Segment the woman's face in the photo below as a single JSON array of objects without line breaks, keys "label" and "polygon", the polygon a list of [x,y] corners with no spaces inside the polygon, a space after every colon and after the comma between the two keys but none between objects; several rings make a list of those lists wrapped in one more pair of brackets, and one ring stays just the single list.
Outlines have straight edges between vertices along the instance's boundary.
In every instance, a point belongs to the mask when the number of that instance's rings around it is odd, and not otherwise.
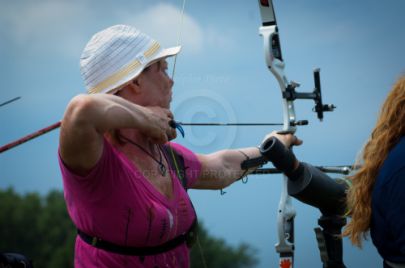
[{"label": "woman's face", "polygon": [[139,86],[141,90],[141,94],[142,102],[148,106],[158,106],[169,109],[172,98],[172,87],[174,83],[172,79],[168,76],[167,71],[167,63],[165,59],[163,59],[154,63],[144,70],[138,78],[137,78]]}]

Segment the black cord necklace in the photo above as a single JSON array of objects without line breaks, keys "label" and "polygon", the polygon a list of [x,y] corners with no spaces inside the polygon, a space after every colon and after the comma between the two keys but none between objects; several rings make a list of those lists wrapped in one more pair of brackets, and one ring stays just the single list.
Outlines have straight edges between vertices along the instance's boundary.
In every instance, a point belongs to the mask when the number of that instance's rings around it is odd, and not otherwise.
[{"label": "black cord necklace", "polygon": [[131,140],[127,138],[122,135],[119,135],[121,139],[137,147],[154,160],[158,165],[158,170],[162,176],[166,176],[166,173],[167,169],[163,162],[162,154],[160,146],[158,146],[159,160],[157,159],[149,152],[140,145]]}]

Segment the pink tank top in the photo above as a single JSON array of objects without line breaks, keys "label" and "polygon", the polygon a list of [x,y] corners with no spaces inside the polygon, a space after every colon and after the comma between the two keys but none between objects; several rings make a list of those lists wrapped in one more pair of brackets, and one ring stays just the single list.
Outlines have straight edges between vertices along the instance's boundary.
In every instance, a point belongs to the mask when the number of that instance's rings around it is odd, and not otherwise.
[{"label": "pink tank top", "polygon": [[[160,245],[187,231],[190,227],[195,217],[191,202],[176,174],[175,170],[170,169],[174,194],[173,198],[169,199],[158,191],[129,160],[124,154],[114,148],[105,139],[103,154],[99,161],[87,176],[78,176],[65,165],[59,156],[59,163],[63,179],[64,195],[69,215],[76,227],[88,234],[122,246],[142,247]],[[75,247],[75,267],[97,268],[134,267],[174,267],[178,268],[189,267],[189,249],[183,244],[172,250],[161,254],[144,257],[119,255],[95,248],[77,237]],[[187,189],[195,182],[201,170],[201,165],[195,154],[179,144],[169,143],[175,150],[184,157],[184,163],[187,176]]]}]

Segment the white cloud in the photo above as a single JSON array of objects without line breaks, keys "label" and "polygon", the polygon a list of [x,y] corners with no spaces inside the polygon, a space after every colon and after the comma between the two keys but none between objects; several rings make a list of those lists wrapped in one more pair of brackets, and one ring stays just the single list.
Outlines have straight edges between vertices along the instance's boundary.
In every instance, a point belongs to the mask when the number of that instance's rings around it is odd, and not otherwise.
[{"label": "white cloud", "polygon": [[85,16],[86,11],[86,7],[78,2],[72,2],[64,0],[56,1],[44,0],[46,1],[37,1],[33,2],[29,1],[20,2],[3,9],[0,11],[3,28],[2,30],[6,32],[5,34],[10,37],[12,42],[17,45],[28,47],[35,50],[55,51],[69,54],[73,52],[77,55],[77,51],[82,45],[82,37],[80,30],[78,18]]},{"label": "white cloud", "polygon": [[164,2],[152,5],[142,1],[134,1],[130,6],[101,3],[94,7],[95,0],[74,1],[62,0],[42,0],[40,1],[18,1],[0,10],[0,29],[3,35],[8,37],[12,46],[16,45],[18,49],[22,47],[34,53],[56,53],[69,58],[78,56],[84,46],[85,42],[90,39],[90,35],[112,24],[123,23],[133,25],[156,39],[165,46],[174,46],[180,42],[184,52],[201,53],[207,46],[212,47],[225,46],[229,47],[232,43],[227,35],[220,33],[213,27],[201,25],[186,11],[182,16],[181,8]]},{"label": "white cloud", "polygon": [[[202,50],[204,41],[204,30],[197,22],[197,21],[186,13],[182,14],[181,9],[166,3],[161,3],[144,10],[135,16],[131,13],[127,15],[125,20],[128,24],[136,26],[137,28],[155,38],[165,46],[170,46],[177,45],[179,41],[186,50],[199,53]],[[179,38],[179,33],[180,35],[180,41]]]}]

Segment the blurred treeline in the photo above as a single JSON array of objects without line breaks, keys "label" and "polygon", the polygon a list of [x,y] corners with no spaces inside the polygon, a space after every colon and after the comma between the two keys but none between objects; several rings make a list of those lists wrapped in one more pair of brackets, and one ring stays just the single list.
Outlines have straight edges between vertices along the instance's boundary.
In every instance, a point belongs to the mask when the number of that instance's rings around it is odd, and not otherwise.
[{"label": "blurred treeline", "polygon": [[[37,193],[30,193],[22,195],[10,188],[6,190],[0,189],[0,252],[14,252],[23,254],[33,260],[34,268],[68,268],[73,267],[73,253],[76,230],[67,213],[62,191],[51,191],[46,196],[42,196]],[[258,262],[255,255],[255,251],[247,244],[242,244],[237,247],[233,247],[226,244],[224,240],[212,237],[200,222],[199,239],[202,251],[207,267],[212,268],[230,268],[255,267]],[[191,255],[191,268],[197,268],[204,267],[199,246],[196,244],[192,250]]]}]

